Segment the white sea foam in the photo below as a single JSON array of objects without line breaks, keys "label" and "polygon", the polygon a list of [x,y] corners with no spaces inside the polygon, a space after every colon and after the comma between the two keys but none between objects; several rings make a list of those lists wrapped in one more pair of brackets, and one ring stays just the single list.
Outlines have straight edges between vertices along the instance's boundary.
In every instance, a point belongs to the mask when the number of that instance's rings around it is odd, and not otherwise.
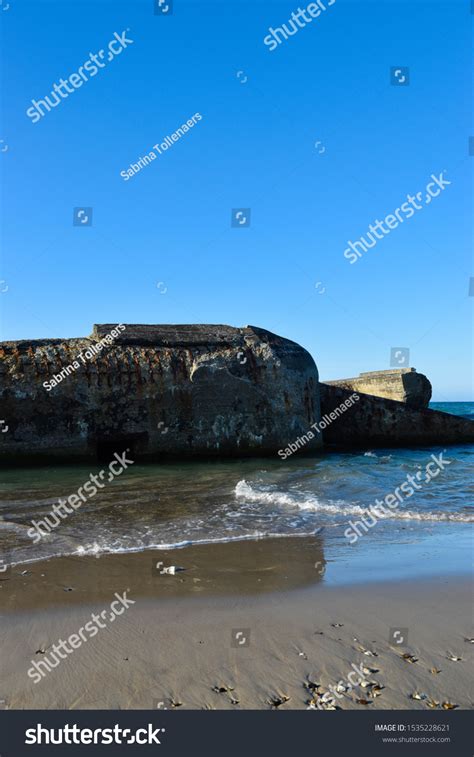
[{"label": "white sea foam", "polygon": [[76,556],[81,557],[93,556],[97,558],[110,554],[121,554],[136,553],[157,550],[167,550],[180,549],[192,546],[208,545],[247,541],[255,541],[265,539],[290,538],[301,538],[314,536],[324,531],[323,526],[302,532],[272,532],[256,531],[245,534],[221,537],[206,537],[199,539],[186,539],[167,543],[141,544],[130,546],[119,546],[105,542],[100,545],[96,543],[85,546],[81,545],[74,550],[65,549],[46,554],[38,554],[30,558],[23,557],[17,560],[9,560],[8,564],[13,567],[24,564],[29,564],[48,559]]},{"label": "white sea foam", "polygon": [[[359,517],[372,514],[372,510],[368,507],[348,503],[342,500],[324,502],[312,495],[293,495],[283,492],[262,490],[249,484],[244,480],[240,480],[235,487],[235,494],[237,498],[249,502],[288,506],[329,515],[346,515]],[[406,510],[403,505],[398,510],[390,510],[386,508],[385,514],[379,510],[374,502],[374,512],[379,519],[430,521],[448,521],[468,523],[474,521],[474,516],[461,513],[447,512],[435,512]]]}]

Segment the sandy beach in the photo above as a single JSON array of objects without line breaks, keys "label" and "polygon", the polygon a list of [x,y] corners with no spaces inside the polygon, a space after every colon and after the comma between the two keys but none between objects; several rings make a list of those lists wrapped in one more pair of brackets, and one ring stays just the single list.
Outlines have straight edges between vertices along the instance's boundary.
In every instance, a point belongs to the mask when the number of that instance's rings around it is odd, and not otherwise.
[{"label": "sandy beach", "polygon": [[[471,592],[467,578],[452,576],[437,580],[378,582],[331,586],[324,582],[324,561],[318,537],[277,539],[104,556],[56,558],[14,567],[0,579],[3,672],[1,697],[10,709],[174,709],[327,709],[332,705],[341,709],[430,709],[471,708],[474,699],[470,610]],[[80,643],[37,683],[27,674],[34,662],[51,659],[52,646],[78,632],[91,618],[91,613],[101,614],[123,592],[134,603],[91,638]],[[398,643],[389,635],[399,628]],[[185,569],[162,573],[172,567]]]}]

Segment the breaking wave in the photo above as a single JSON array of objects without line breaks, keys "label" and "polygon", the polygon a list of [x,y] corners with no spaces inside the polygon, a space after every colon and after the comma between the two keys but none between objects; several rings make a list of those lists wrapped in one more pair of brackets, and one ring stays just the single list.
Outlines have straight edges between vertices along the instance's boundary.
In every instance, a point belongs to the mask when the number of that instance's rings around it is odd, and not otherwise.
[{"label": "breaking wave", "polygon": [[238,499],[250,502],[279,506],[286,506],[328,515],[361,516],[375,514],[380,519],[427,521],[449,521],[467,523],[474,522],[474,516],[457,512],[441,512],[405,510],[402,503],[401,509],[391,510],[385,506],[385,512],[379,510],[375,502],[371,507],[363,507],[359,505],[350,504],[342,500],[324,502],[312,495],[292,494],[276,491],[268,491],[253,486],[243,479],[236,484],[235,495]]}]

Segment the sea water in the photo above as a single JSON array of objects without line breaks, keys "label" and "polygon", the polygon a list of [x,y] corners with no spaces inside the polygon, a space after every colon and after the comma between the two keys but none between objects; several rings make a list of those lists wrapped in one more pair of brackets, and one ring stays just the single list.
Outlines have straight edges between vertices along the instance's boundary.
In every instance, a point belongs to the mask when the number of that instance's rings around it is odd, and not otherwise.
[{"label": "sea water", "polygon": [[[341,453],[323,453],[316,456],[294,455],[284,461],[277,458],[166,464],[133,465],[38,540],[32,538],[31,526],[49,514],[53,506],[79,488],[101,466],[80,465],[3,469],[0,487],[0,556],[6,564],[20,564],[60,555],[85,555],[158,549],[183,548],[191,544],[284,537],[295,538],[317,534],[324,548],[326,580],[334,582],[429,575],[466,574],[471,570],[472,524],[474,520],[474,445],[463,444],[445,447],[368,449]],[[394,492],[410,475],[421,484],[409,497],[371,519],[371,506]],[[474,403],[433,403],[433,408],[474,418]],[[426,465],[441,455],[446,464],[432,480],[426,481]],[[371,525],[358,528],[360,536],[348,538],[352,524],[362,521]]]}]

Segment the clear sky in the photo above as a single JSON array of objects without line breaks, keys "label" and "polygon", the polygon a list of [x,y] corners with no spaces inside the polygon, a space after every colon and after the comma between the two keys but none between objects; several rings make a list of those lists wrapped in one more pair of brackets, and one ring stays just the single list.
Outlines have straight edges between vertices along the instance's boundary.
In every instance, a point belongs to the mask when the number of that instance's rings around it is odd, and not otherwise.
[{"label": "clear sky", "polygon": [[[1,154],[3,201],[1,282],[2,340],[89,335],[93,323],[220,323],[261,326],[297,341],[313,354],[323,380],[351,376],[363,371],[389,368],[391,347],[409,347],[411,365],[430,376],[436,400],[472,400],[472,297],[468,297],[469,277],[474,275],[471,254],[471,171],[474,158],[469,157],[471,83],[470,44],[472,18],[468,0],[352,2],[337,0],[272,51],[263,38],[308,3],[175,0],[171,15],[154,15],[152,0],[47,1],[3,0],[2,24],[4,89]],[[450,184],[431,202],[388,233],[352,265],[344,255],[348,243],[367,233],[369,224],[386,217],[443,171]],[[77,72],[88,58],[126,30],[127,46],[93,76],[83,72],[80,85],[35,123],[26,113],[32,102],[51,94],[53,84]],[[120,174],[198,112],[203,118],[127,182]],[[92,226],[73,226],[73,207],[93,207]],[[231,227],[232,208],[251,208],[250,227]],[[409,67],[409,86],[391,85],[391,68]]]}]

